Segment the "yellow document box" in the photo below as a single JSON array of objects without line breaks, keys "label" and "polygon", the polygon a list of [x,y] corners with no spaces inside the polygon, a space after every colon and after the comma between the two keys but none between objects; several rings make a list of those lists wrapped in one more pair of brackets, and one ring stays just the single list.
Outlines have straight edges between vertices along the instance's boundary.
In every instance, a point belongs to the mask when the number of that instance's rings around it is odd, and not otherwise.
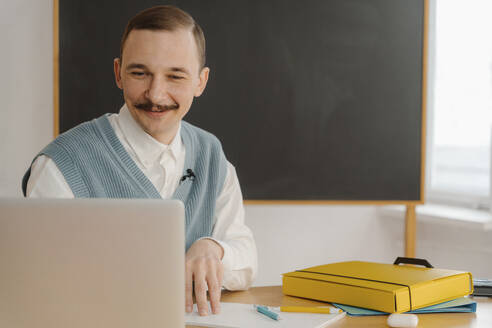
[{"label": "yellow document box", "polygon": [[[317,266],[283,274],[283,293],[287,295],[366,308],[390,313],[405,312],[448,301],[473,293],[472,277],[471,273],[458,271],[437,269],[431,267],[402,266],[395,264],[385,264],[368,262],[350,261]],[[399,258],[394,263],[401,263],[411,259]]]}]

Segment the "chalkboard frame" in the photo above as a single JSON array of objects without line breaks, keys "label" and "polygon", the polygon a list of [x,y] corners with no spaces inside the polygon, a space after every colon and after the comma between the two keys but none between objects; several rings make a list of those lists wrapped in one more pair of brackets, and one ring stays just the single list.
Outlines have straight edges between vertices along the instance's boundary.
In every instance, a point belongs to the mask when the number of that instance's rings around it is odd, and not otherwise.
[{"label": "chalkboard frame", "polygon": [[[429,0],[424,0],[424,8],[422,44],[422,99],[421,110],[422,114],[421,139],[420,199],[416,200],[365,200],[361,201],[357,200],[298,200],[246,200],[245,203],[258,205],[277,204],[308,205],[318,205],[322,204],[339,205],[403,205],[412,206],[424,204],[425,186],[426,141],[426,124],[427,112],[426,108],[427,98],[428,57],[429,11]],[[60,126],[60,87],[59,80],[60,72],[59,57],[60,53],[59,40],[59,0],[54,0],[53,3],[53,98],[53,137],[59,136]]]}]

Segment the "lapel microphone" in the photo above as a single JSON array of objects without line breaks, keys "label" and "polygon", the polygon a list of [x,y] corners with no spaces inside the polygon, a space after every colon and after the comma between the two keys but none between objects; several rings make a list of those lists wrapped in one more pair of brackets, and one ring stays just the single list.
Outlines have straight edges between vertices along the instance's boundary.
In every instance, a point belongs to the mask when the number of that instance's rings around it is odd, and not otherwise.
[{"label": "lapel microphone", "polygon": [[187,178],[191,180],[192,182],[196,177],[194,173],[191,169],[187,169],[186,171],[187,175],[186,173],[180,180],[180,182],[182,182],[186,180]]}]

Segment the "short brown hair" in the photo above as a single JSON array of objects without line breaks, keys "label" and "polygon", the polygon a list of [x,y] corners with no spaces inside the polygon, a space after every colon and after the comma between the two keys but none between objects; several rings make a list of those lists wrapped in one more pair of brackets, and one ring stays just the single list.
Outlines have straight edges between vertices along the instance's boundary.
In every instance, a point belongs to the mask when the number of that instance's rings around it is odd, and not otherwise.
[{"label": "short brown hair", "polygon": [[205,51],[205,38],[202,29],[188,13],[174,6],[168,5],[160,5],[141,11],[128,22],[121,40],[120,51],[120,60],[122,60],[123,48],[128,36],[132,30],[157,30],[174,31],[180,28],[189,28],[192,32],[197,46],[200,69],[204,67],[206,58]]}]

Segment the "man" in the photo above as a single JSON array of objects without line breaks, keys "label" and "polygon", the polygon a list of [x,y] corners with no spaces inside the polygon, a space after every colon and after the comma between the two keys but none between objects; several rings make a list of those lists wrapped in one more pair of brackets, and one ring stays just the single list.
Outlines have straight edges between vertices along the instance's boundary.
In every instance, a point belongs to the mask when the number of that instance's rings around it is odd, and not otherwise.
[{"label": "man", "polygon": [[137,14],[127,25],[121,42],[120,57],[114,60],[114,71],[117,86],[122,89],[125,103],[118,114],[106,115],[80,125],[61,135],[38,154],[23,180],[23,193],[29,197],[173,198],[183,200],[186,210],[186,311],[191,313],[193,285],[199,313],[207,315],[207,289],[213,314],[220,312],[220,295],[222,286],[230,290],[245,289],[251,285],[257,270],[257,255],[252,233],[244,224],[244,211],[239,183],[233,166],[226,160],[219,142],[214,136],[181,120],[190,108],[194,98],[202,95],[208,80],[209,68],[205,67],[205,40],[201,29],[189,14],[173,6],[157,6]]}]

